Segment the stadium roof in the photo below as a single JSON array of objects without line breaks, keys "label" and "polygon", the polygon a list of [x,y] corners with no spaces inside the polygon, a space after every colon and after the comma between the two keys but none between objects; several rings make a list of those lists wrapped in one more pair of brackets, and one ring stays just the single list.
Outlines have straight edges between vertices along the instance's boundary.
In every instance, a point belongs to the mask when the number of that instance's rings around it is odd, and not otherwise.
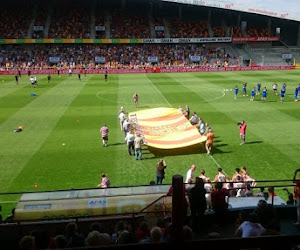
[{"label": "stadium roof", "polygon": [[300,0],[290,0],[286,1],[280,0],[163,0],[161,1],[169,2],[186,4],[202,6],[213,7],[231,10],[241,11],[245,12],[254,13],[285,19],[291,20],[300,21]]}]

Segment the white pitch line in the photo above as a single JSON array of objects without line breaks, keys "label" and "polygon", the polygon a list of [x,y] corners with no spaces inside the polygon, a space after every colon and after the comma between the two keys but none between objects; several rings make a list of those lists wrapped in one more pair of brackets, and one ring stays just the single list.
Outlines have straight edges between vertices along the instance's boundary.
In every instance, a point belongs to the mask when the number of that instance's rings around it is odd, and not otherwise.
[{"label": "white pitch line", "polygon": [[216,161],[212,155],[209,155],[210,157],[216,165],[220,168],[221,168],[220,164]]},{"label": "white pitch line", "polygon": [[1,204],[6,203],[17,203],[19,201],[0,201]]},{"label": "white pitch line", "polygon": [[163,98],[170,107],[172,107],[172,106],[165,97],[160,91],[153,83],[147,76],[148,75],[144,74],[145,78],[149,81],[148,82],[152,83],[151,84],[156,90]]},{"label": "white pitch line", "polygon": [[[218,168],[223,168],[221,166],[215,159],[212,155],[209,155],[210,157],[218,167]],[[222,172],[226,175],[224,176],[228,176],[224,170],[222,169]]]}]

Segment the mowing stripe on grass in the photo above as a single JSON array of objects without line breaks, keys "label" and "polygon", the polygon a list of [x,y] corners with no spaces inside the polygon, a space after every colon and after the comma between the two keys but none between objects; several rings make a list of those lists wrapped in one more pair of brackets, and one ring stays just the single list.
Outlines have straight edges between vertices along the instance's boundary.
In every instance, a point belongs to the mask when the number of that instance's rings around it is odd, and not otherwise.
[{"label": "mowing stripe on grass", "polygon": [[[209,102],[217,100],[222,98],[225,96],[225,92],[221,89],[214,85],[212,87],[213,80],[205,80],[205,84],[203,81],[200,86],[195,84],[199,83],[199,80],[193,77],[189,76],[183,79],[187,79],[188,83],[183,84],[177,76],[175,74],[174,76],[170,75],[171,78],[179,84],[188,89],[199,97],[201,98],[200,102]],[[207,85],[207,81],[211,83]]]},{"label": "mowing stripe on grass", "polygon": [[[49,85],[41,84],[42,88],[36,89],[38,88],[32,89],[28,82],[25,83],[16,85],[17,84],[13,83],[9,86],[6,86],[0,85],[0,124],[5,121],[10,117],[15,114],[18,110],[34,100],[37,97],[32,97],[30,93],[34,92],[38,95],[37,96],[41,95],[46,91],[47,91],[54,86],[53,84]],[[39,83],[43,82],[44,77],[39,77]],[[26,80],[28,80],[27,78],[26,76]]]},{"label": "mowing stripe on grass", "polygon": [[[0,126],[0,135],[1,139],[0,144],[1,151],[0,160],[0,182],[4,184],[0,187],[0,191],[7,190],[8,186],[13,183],[24,167],[30,159],[39,149],[53,129],[60,118],[68,108],[73,99],[79,94],[82,88],[83,84],[74,84],[63,79],[60,83],[42,95],[37,97],[36,99],[22,108],[2,124]],[[13,133],[12,130],[20,125],[24,126],[24,131],[20,133]]]},{"label": "mowing stripe on grass", "polygon": [[[120,158],[122,160],[122,151],[126,152],[126,147],[124,141],[124,136],[121,137],[118,118],[118,106],[117,106],[119,79],[119,75],[109,75],[109,81],[106,85],[101,79],[99,81],[99,75],[93,75],[86,80],[83,77],[82,81],[88,82],[77,97],[71,103],[66,111],[57,123],[41,147],[25,166],[21,174],[15,179],[15,183],[20,183],[25,176],[28,184],[21,185],[17,184],[20,190],[45,190],[58,189],[81,188],[94,188],[101,180],[99,176],[101,172],[105,172],[111,180],[111,185],[116,186],[116,182],[122,172],[125,177],[127,169],[122,165],[118,164]],[[105,122],[109,128],[109,147],[103,147],[102,144],[99,129]],[[100,91],[107,91],[110,93],[108,97],[112,102],[100,99],[94,95]],[[45,166],[39,171],[35,170],[40,166]],[[33,187],[34,183],[39,184],[37,189]],[[27,174],[36,171],[35,176]],[[73,84],[82,84],[75,80]]]},{"label": "mowing stripe on grass", "polygon": [[148,81],[154,88],[163,98],[167,104],[171,107],[172,107],[172,106],[161,92],[153,83],[148,77],[145,73],[144,75],[145,77]]},{"label": "mowing stripe on grass", "polygon": [[19,82],[18,86],[14,81],[7,81],[9,82],[1,83],[0,86],[0,98],[1,98],[14,92],[18,90],[27,86],[29,85],[27,84],[20,84]]}]

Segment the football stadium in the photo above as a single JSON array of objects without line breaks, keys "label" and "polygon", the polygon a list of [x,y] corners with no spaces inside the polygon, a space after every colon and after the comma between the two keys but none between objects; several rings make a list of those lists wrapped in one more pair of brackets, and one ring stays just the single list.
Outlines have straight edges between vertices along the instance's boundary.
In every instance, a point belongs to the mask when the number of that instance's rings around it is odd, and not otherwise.
[{"label": "football stadium", "polygon": [[254,1],[246,0],[84,0],[13,0],[1,2],[0,20],[0,249],[96,249],[100,248],[155,249],[182,247],[200,247],[204,249],[218,249],[228,243],[231,249],[300,249],[300,178],[299,174],[300,82],[300,3],[296,0],[284,2],[277,0]]}]

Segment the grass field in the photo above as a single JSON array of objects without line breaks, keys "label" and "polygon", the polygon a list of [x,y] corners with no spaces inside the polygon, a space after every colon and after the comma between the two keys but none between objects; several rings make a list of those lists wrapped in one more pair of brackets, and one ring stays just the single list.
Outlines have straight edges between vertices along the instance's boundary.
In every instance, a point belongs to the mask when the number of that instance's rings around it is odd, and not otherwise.
[{"label": "grass field", "polygon": [[[13,76],[0,76],[0,192],[17,192],[96,187],[100,180],[99,174],[104,171],[110,177],[112,186],[123,186],[148,184],[150,180],[155,180],[155,166],[158,159],[149,152],[145,152],[143,161],[138,161],[128,155],[117,117],[119,108],[123,106],[129,112],[136,110],[132,98],[135,91],[139,94],[139,110],[157,107],[175,107],[189,105],[191,109],[204,118],[212,127],[216,136],[214,153],[212,157],[202,154],[196,154],[164,157],[167,164],[165,183],[170,183],[174,174],[185,175],[191,164],[197,164],[196,175],[202,169],[206,170],[208,176],[213,179],[220,165],[230,177],[236,168],[245,165],[255,180],[274,179],[291,179],[294,171],[298,168],[300,143],[299,138],[300,118],[299,103],[293,103],[293,90],[299,79],[299,71],[259,71],[255,72],[146,74],[109,75],[108,84],[105,84],[103,75],[94,75],[82,76],[81,83],[76,76],[52,76],[51,84],[47,84],[46,75],[37,76],[39,86],[33,90],[30,86],[28,76],[22,75],[17,86]],[[243,81],[248,82],[247,90],[250,95],[251,88],[259,81],[269,89],[266,104],[260,101],[261,96],[257,96],[254,102],[249,102],[250,96],[244,97],[240,94]],[[284,103],[279,103],[279,96],[272,94],[271,87],[273,82],[277,82],[280,90],[283,82],[287,82],[287,93]],[[247,144],[240,146],[239,131],[236,122],[244,119],[247,124]],[[99,131],[104,122],[110,129],[108,148],[102,147]],[[233,97],[233,92],[223,91],[232,89],[237,84],[241,89],[236,101]],[[14,196],[0,196],[0,202],[16,200]],[[11,132],[20,125],[24,126],[24,131],[20,133]],[[6,207],[15,205],[8,202]],[[36,93],[35,97],[31,96],[32,92]]]}]

